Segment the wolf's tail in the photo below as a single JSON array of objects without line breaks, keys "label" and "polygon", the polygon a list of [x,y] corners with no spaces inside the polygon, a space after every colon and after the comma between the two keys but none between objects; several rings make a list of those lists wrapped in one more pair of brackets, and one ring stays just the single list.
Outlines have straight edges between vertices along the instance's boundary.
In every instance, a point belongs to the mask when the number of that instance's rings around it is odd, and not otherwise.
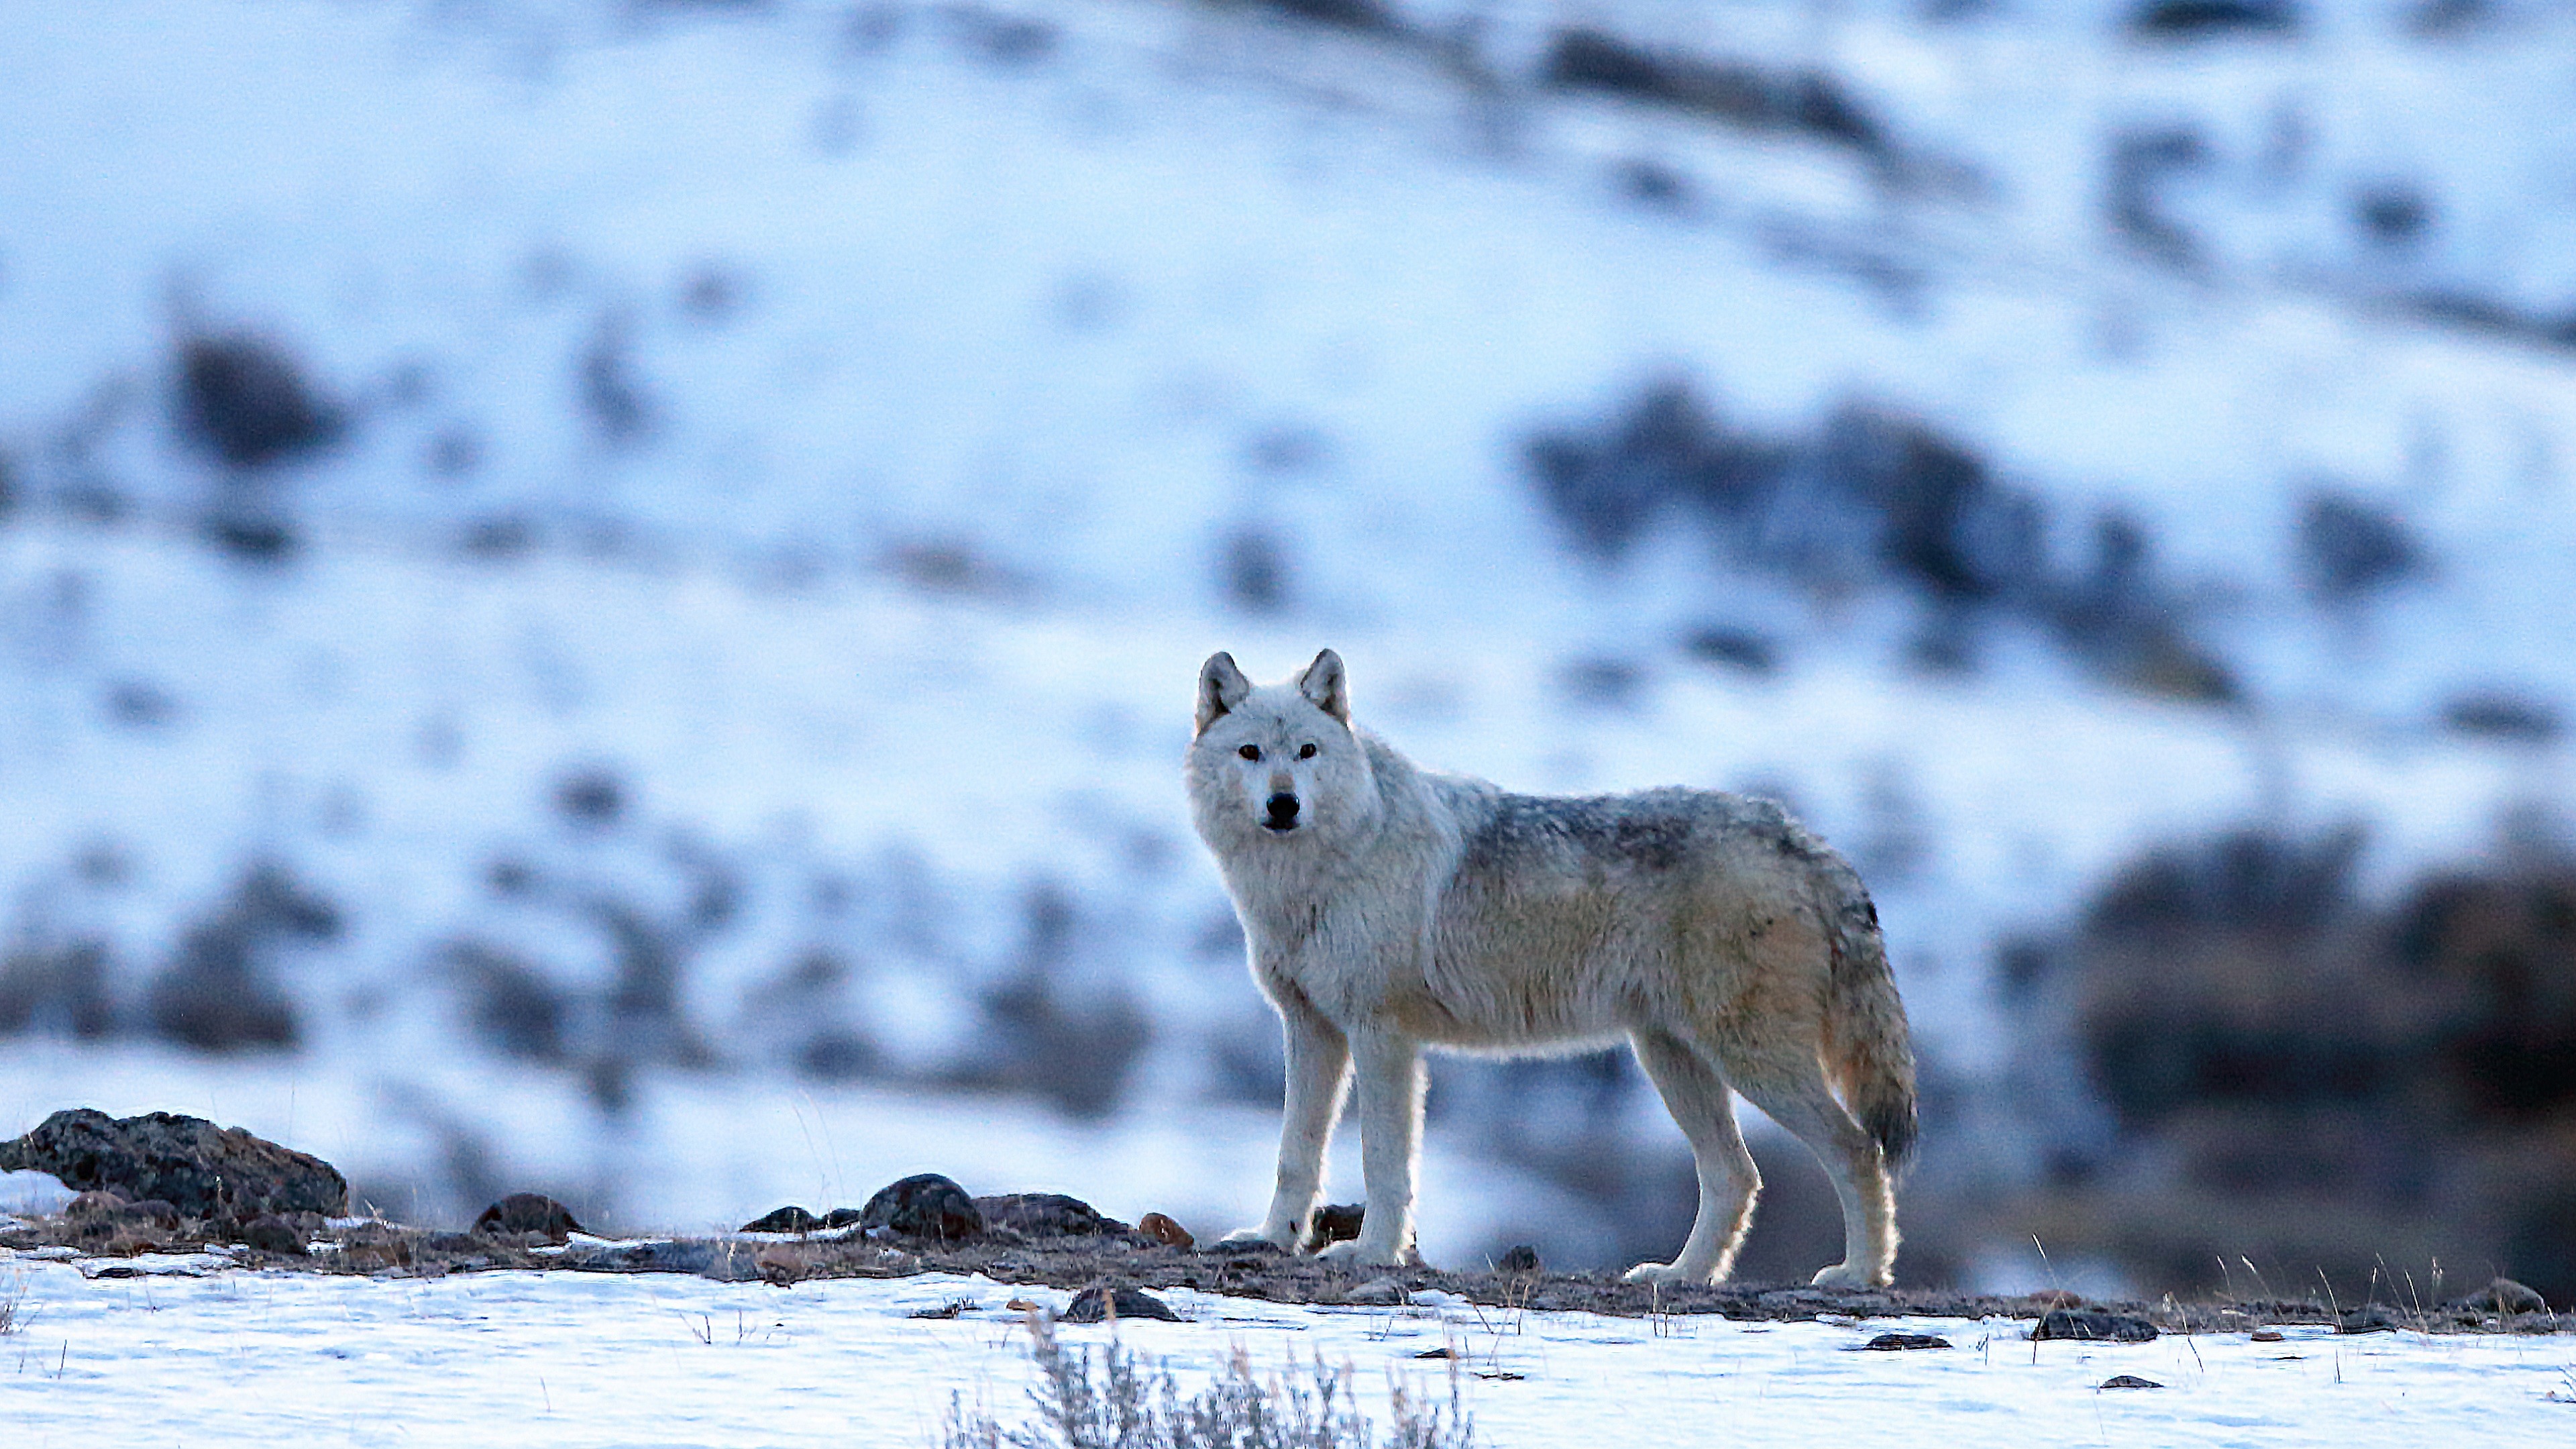
[{"label": "wolf's tail", "polygon": [[1915,1145],[1918,1125],[1915,1059],[1906,1015],[1886,955],[1875,908],[1857,874],[1837,859],[1828,859],[1821,892],[1831,950],[1825,1030],[1825,1057],[1852,1112],[1880,1145],[1891,1172],[1901,1166]]}]

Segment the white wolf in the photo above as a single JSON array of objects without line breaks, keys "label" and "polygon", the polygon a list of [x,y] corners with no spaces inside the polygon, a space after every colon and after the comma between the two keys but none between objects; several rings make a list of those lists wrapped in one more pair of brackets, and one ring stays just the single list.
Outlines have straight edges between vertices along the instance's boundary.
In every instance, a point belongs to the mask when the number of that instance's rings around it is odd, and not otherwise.
[{"label": "white wolf", "polygon": [[1505,1054],[1578,1050],[1626,1039],[1690,1143],[1698,1168],[1698,1216],[1677,1258],[1630,1269],[1629,1278],[1700,1283],[1724,1277],[1747,1228],[1760,1181],[1733,1117],[1730,1085],[1814,1150],[1831,1174],[1844,1216],[1844,1259],[1814,1277],[1834,1287],[1888,1284],[1897,1247],[1892,1174],[1916,1135],[1914,1063],[1908,1028],[1867,893],[1848,864],[1769,801],[1685,788],[1581,799],[1514,795],[1480,780],[1425,771],[1351,721],[1344,664],[1328,649],[1289,682],[1256,688],[1224,652],[1202,668],[1185,779],[1196,828],[1215,856],[1246,933],[1250,969],[1285,1024],[1286,1101],[1275,1193],[1262,1226],[1239,1233],[1295,1250],[1320,1199],[1322,1159],[1356,1061],[1366,1206],[1360,1237],[1324,1250],[1371,1264],[1403,1262],[1410,1251],[1426,1045]]}]

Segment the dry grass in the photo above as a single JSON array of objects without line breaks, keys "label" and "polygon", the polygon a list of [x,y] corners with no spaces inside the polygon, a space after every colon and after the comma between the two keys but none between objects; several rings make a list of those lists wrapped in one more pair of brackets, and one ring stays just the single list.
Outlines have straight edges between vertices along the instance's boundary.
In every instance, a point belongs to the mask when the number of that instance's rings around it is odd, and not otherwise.
[{"label": "dry grass", "polygon": [[1317,1357],[1307,1373],[1262,1377],[1239,1349],[1222,1378],[1187,1398],[1167,1365],[1146,1366],[1135,1353],[1114,1342],[1098,1353],[1060,1344],[1045,1313],[1032,1312],[1030,1325],[1041,1382],[1029,1392],[1036,1412],[1025,1425],[1006,1430],[992,1415],[952,1397],[942,1449],[1377,1449],[1474,1449],[1473,1427],[1458,1403],[1458,1381],[1452,1373],[1449,1404],[1419,1408],[1399,1384],[1392,1394],[1393,1428],[1383,1440],[1353,1402],[1348,1369],[1335,1373]]}]

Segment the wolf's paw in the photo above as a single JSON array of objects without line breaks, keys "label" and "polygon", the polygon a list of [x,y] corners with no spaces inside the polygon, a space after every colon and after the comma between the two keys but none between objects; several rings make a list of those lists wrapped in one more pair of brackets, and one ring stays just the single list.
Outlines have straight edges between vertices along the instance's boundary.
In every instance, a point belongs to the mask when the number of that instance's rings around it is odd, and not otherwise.
[{"label": "wolf's paw", "polygon": [[1275,1234],[1264,1227],[1247,1227],[1229,1232],[1217,1241],[1221,1245],[1260,1242],[1279,1248],[1284,1252],[1294,1252],[1295,1236],[1293,1232]]},{"label": "wolf's paw", "polygon": [[1648,1262],[1636,1265],[1622,1275],[1622,1282],[1642,1283],[1701,1285],[1710,1281],[1707,1273],[1690,1271],[1677,1264]]},{"label": "wolf's paw", "polygon": [[1885,1272],[1873,1273],[1846,1262],[1829,1266],[1818,1271],[1811,1281],[1813,1286],[1842,1289],[1880,1287],[1888,1286],[1893,1276]]},{"label": "wolf's paw", "polygon": [[1368,1242],[1365,1238],[1336,1241],[1325,1246],[1314,1255],[1319,1260],[1334,1261],[1352,1265],[1399,1266],[1405,1263],[1405,1255],[1400,1248]]}]

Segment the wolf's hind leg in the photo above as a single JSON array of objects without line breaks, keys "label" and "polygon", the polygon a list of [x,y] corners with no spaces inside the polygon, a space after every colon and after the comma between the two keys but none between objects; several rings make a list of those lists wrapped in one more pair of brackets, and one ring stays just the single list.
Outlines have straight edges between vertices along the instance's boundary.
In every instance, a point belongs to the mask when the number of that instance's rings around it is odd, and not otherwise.
[{"label": "wolf's hind leg", "polygon": [[1732,1079],[1744,1096],[1816,1153],[1833,1182],[1844,1218],[1844,1258],[1814,1275],[1815,1285],[1834,1287],[1887,1286],[1898,1245],[1892,1181],[1879,1144],[1830,1091],[1818,1062],[1805,1056],[1797,1061],[1764,1062],[1775,1070],[1744,1070],[1740,1063]]},{"label": "wolf's hind leg", "polygon": [[1626,1273],[1626,1281],[1705,1283],[1725,1278],[1747,1230],[1760,1187],[1760,1177],[1736,1123],[1727,1081],[1703,1054],[1682,1039],[1658,1030],[1646,1029],[1630,1034],[1634,1053],[1690,1144],[1695,1160],[1699,1197],[1695,1221],[1681,1252],[1672,1263],[1640,1263]]},{"label": "wolf's hind leg", "polygon": [[1350,1051],[1346,1035],[1300,996],[1283,992],[1277,1004],[1282,1016],[1286,1064],[1285,1101],[1274,1196],[1261,1226],[1230,1232],[1223,1241],[1265,1240],[1293,1253],[1298,1250],[1322,1191],[1323,1161],[1335,1123],[1340,1116],[1349,1079]]}]

